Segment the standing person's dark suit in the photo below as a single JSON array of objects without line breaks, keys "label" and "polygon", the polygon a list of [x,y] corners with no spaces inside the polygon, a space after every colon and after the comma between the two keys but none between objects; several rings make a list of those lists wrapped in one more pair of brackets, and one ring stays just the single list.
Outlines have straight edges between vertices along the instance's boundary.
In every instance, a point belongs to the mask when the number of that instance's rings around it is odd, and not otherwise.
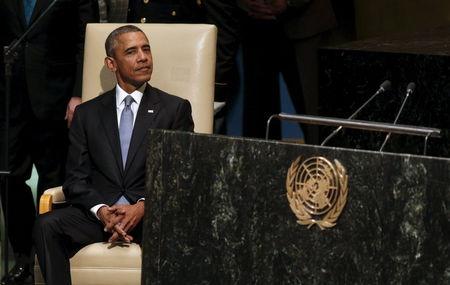
[{"label": "standing person's dark suit", "polygon": [[[32,228],[36,214],[31,190],[24,182],[30,178],[33,164],[35,165],[39,176],[37,194],[38,198],[45,189],[59,185],[63,182],[65,161],[67,152],[67,123],[64,118],[71,119],[75,107],[79,100],[85,27],[86,23],[97,21],[97,2],[90,0],[60,0],[45,17],[35,27],[28,35],[18,50],[18,56],[13,68],[10,105],[9,154],[8,168],[11,172],[9,179],[9,199],[8,203],[9,215],[9,236],[16,258],[16,264],[11,273],[2,280],[2,284],[14,282],[19,283],[29,275],[30,254],[32,243]],[[31,24],[35,22],[52,1],[42,0],[32,1],[26,10],[24,6],[29,0],[1,0],[0,5],[0,43],[2,48],[21,36]],[[4,60],[2,56],[0,64],[0,86],[1,100],[5,99],[5,85]],[[3,208],[6,208],[4,197],[5,191],[2,191]],[[2,123],[4,122],[4,115],[2,110]],[[6,102],[2,101],[2,108]]]},{"label": "standing person's dark suit", "polygon": [[[71,284],[69,258],[82,247],[95,242],[121,239],[125,241],[139,240],[145,201],[145,173],[147,129],[156,128],[192,131],[194,126],[191,115],[191,108],[188,101],[168,94],[147,84],[152,74],[152,57],[148,40],[144,33],[136,27],[128,25],[117,29],[111,33],[106,42],[107,56],[105,60],[106,67],[116,74],[118,85],[112,90],[92,100],[77,106],[69,136],[70,140],[66,179],[63,190],[71,206],[42,215],[36,220],[34,238],[39,262],[47,285]],[[126,136],[124,126],[128,120],[135,120],[130,125],[129,132]],[[130,111],[133,115],[129,118]]]},{"label": "standing person's dark suit", "polygon": [[[242,26],[244,73],[244,135],[254,137],[264,137],[265,133],[266,122],[270,115],[280,112],[279,79],[279,72],[281,72],[286,82],[291,98],[298,113],[313,115],[317,113],[318,97],[318,61],[317,50],[323,34],[335,26],[336,22],[330,0],[273,0],[269,1],[255,0],[239,0],[240,4],[244,11]],[[317,135],[311,132],[315,129],[307,128],[305,135],[307,141],[316,143]],[[280,136],[280,126],[271,129],[271,138]]]},{"label": "standing person's dark suit", "polygon": [[134,23],[198,23],[203,21],[203,9],[201,0],[98,0],[100,9],[100,18],[102,22],[119,23],[125,22]]},{"label": "standing person's dark suit", "polygon": [[236,61],[236,56],[240,45],[239,30],[239,22],[238,15],[239,9],[236,1],[224,0],[208,0],[204,2],[206,17],[206,22],[214,25],[218,28],[217,45],[215,83],[215,102],[222,102],[226,104],[219,112],[215,114],[214,127],[214,133],[219,134],[226,134],[227,130],[226,125],[226,119],[228,108],[227,104],[229,104],[238,91],[239,77]]}]

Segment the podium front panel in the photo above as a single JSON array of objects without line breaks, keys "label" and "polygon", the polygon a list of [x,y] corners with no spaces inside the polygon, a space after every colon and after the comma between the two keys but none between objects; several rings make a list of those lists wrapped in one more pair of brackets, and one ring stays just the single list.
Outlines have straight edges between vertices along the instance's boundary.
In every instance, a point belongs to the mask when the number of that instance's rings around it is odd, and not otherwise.
[{"label": "podium front panel", "polygon": [[[147,195],[144,227],[142,284],[450,284],[450,159],[394,154],[294,144],[280,142],[155,130],[150,130],[147,167]],[[346,203],[334,227],[322,229],[314,224],[309,228],[299,223],[289,204],[286,193],[286,179],[290,166],[300,156],[304,158],[323,157],[331,161],[338,160],[345,169],[348,176],[348,194]]]}]

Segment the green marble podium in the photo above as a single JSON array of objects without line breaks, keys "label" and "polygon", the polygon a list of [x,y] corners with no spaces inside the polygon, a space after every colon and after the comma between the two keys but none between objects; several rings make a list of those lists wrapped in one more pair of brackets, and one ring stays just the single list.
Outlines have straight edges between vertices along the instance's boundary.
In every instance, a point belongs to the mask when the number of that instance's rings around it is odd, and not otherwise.
[{"label": "green marble podium", "polygon": [[[144,225],[142,284],[450,284],[450,159],[291,144],[279,142],[173,132],[168,131],[151,130],[148,147],[146,211]],[[285,183],[288,168],[299,155],[307,157],[323,156],[331,160],[338,159],[347,169],[349,190],[347,203],[335,227],[323,230],[316,226],[309,229],[299,224],[287,201]]]}]

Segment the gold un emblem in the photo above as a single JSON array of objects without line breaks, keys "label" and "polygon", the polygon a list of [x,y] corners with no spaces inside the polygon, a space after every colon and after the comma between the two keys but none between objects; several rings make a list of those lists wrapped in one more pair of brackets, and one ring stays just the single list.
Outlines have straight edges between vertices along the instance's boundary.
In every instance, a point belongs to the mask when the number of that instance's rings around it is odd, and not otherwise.
[{"label": "gold un emblem", "polygon": [[286,182],[287,196],[290,207],[297,218],[300,225],[307,225],[310,229],[315,223],[322,229],[329,228],[334,226],[346,203],[348,191],[348,177],[345,169],[338,160],[334,160],[334,165],[324,157],[312,157],[307,159],[302,162],[302,156],[299,156],[291,165],[288,171]]}]

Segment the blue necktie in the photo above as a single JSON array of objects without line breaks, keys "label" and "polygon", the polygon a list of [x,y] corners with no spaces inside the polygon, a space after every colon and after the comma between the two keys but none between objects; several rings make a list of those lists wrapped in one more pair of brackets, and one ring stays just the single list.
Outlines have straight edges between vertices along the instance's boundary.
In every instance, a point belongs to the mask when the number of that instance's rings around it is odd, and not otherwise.
[{"label": "blue necktie", "polygon": [[24,8],[25,20],[26,18],[27,24],[29,24],[31,17],[31,16],[33,12],[36,1],[37,0],[23,0]]},{"label": "blue necktie", "polygon": [[121,146],[121,150],[123,165],[124,169],[126,164],[128,151],[131,139],[133,128],[133,112],[131,108],[131,104],[135,101],[130,95],[127,95],[124,100],[125,106],[121,114],[119,129],[120,140]]},{"label": "blue necktie", "polygon": [[115,205],[130,205],[129,201],[125,198],[126,197],[122,195],[115,203]]},{"label": "blue necktie", "polygon": [[[134,99],[129,95],[124,98],[125,107],[122,111],[120,120],[119,131],[121,147],[121,151],[123,164],[123,168],[125,168],[129,146],[130,144],[133,128],[133,112],[130,105],[134,102]],[[129,201],[122,195],[119,199],[115,204],[118,205],[129,205]]]}]

